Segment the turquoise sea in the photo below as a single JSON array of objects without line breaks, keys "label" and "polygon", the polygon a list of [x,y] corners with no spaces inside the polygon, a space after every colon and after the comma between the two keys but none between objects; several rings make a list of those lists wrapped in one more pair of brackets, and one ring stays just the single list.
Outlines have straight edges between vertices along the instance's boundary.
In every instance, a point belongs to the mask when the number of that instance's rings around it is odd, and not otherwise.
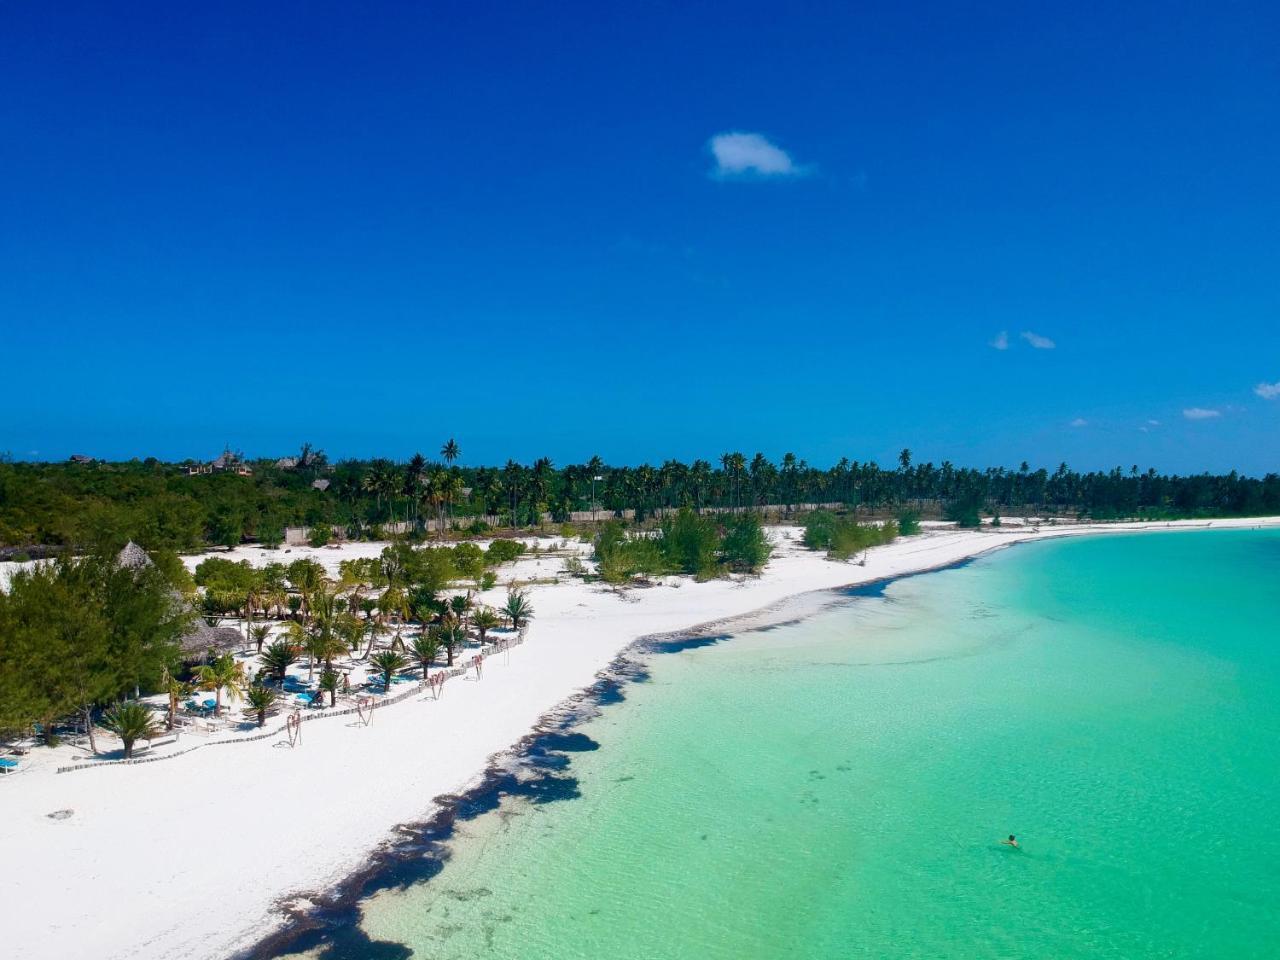
[{"label": "turquoise sea", "polygon": [[[649,677],[579,726],[546,765],[554,787],[458,822],[442,869],[427,882],[387,883],[359,903],[360,922],[318,955],[381,958],[839,958],[1272,958],[1280,956],[1280,533],[1212,531],[1072,539],[1022,546],[946,571],[899,580],[800,622],[648,657]],[[1016,851],[998,842],[1011,832],[1020,838]]]}]

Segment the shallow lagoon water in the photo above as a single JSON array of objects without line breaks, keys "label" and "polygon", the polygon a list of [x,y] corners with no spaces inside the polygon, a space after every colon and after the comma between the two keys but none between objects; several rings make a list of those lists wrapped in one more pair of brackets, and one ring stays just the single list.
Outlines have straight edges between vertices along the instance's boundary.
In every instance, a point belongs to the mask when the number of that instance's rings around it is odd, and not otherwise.
[{"label": "shallow lagoon water", "polygon": [[[1017,547],[956,569],[897,581],[877,597],[855,597],[807,620],[649,659],[650,678],[576,730],[584,736],[554,775],[577,779],[575,798],[544,803],[516,800],[457,826],[448,862],[431,881],[378,892],[362,903],[362,947],[341,956],[544,958],[726,958],[827,957],[1073,958],[1274,957],[1280,932],[1280,534],[1224,531],[1071,539]],[[1009,832],[1019,835],[1019,851],[998,843]]]}]

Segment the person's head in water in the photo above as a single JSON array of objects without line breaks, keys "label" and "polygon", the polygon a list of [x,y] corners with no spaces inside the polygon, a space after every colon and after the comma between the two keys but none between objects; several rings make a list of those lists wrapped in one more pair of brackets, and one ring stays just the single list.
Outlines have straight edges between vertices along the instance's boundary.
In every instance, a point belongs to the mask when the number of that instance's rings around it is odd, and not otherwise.
[{"label": "person's head in water", "polygon": [[1008,838],[1009,842],[1016,842],[1016,838],[1014,834],[1010,834]]}]

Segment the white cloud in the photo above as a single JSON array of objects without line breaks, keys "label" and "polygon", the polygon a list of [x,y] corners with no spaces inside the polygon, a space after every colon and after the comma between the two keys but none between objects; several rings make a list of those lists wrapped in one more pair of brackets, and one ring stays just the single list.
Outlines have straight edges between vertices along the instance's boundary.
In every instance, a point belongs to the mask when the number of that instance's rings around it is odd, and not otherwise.
[{"label": "white cloud", "polygon": [[1183,414],[1186,419],[1193,420],[1205,420],[1221,417],[1221,410],[1193,407],[1182,410]]},{"label": "white cloud", "polygon": [[1020,336],[1030,345],[1036,349],[1053,349],[1057,346],[1054,341],[1048,338],[1029,331],[1023,331]]},{"label": "white cloud", "polygon": [[1070,426],[1077,428],[1083,427],[1088,425],[1088,421],[1083,418],[1077,417],[1070,422]]},{"label": "white cloud", "polygon": [[1269,400],[1280,397],[1280,382],[1268,383],[1258,383],[1254,388],[1254,393],[1261,398]]},{"label": "white cloud", "polygon": [[1154,419],[1148,419],[1146,423],[1150,426],[1157,427],[1161,425],[1161,421]]},{"label": "white cloud", "polygon": [[1009,346],[1009,340],[1007,331],[1002,331],[988,343],[994,349],[1001,351],[1007,350]]},{"label": "white cloud", "polygon": [[805,175],[808,171],[794,162],[788,153],[758,133],[730,132],[714,135],[707,144],[717,162],[711,176],[722,177],[793,177]]}]

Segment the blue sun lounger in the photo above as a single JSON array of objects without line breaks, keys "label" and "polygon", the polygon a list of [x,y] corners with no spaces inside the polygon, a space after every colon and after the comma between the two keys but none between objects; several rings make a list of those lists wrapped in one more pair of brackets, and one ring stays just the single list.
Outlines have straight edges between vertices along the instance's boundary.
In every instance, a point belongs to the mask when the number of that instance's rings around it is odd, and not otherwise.
[{"label": "blue sun lounger", "polygon": [[6,774],[17,770],[19,765],[19,761],[9,758],[0,758],[0,770]]}]

